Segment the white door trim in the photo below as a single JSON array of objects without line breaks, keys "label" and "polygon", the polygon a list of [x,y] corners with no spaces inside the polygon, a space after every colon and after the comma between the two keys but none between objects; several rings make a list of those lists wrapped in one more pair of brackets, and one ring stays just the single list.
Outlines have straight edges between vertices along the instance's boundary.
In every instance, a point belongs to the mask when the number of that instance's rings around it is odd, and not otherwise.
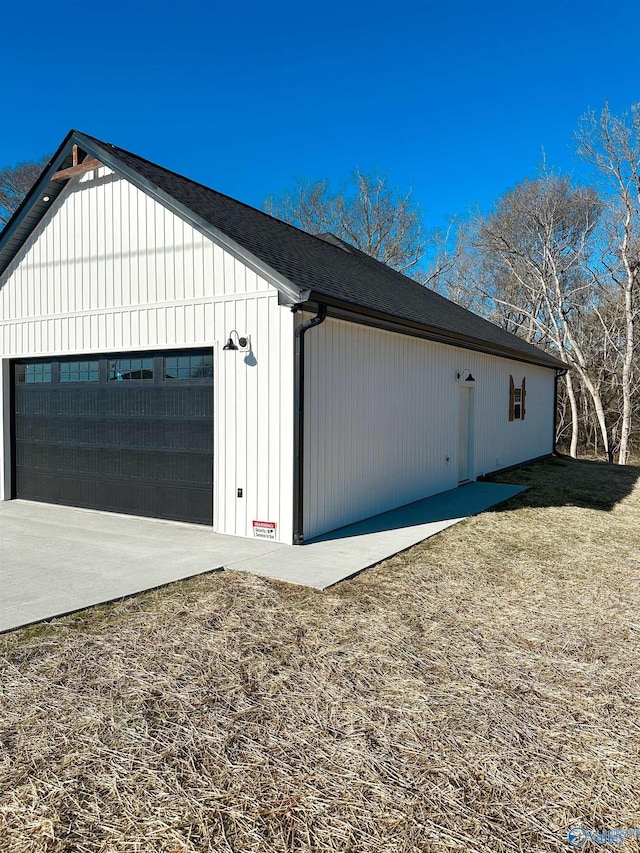
[{"label": "white door trim", "polygon": [[461,383],[459,387],[458,404],[458,484],[474,481],[475,478],[473,474],[474,468],[474,392],[474,387],[467,383]]}]

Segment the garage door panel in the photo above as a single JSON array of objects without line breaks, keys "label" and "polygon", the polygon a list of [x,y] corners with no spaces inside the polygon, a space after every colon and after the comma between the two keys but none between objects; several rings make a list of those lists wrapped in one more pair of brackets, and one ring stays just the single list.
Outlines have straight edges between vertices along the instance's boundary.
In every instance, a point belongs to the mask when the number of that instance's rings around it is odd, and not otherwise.
[{"label": "garage door panel", "polygon": [[[27,362],[16,364],[14,422],[15,493],[17,497],[164,518],[211,523],[213,494],[213,376],[168,380],[156,367],[163,364],[164,354],[145,355],[145,375],[150,375],[148,364],[156,365],[153,381],[108,381],[108,365],[114,357],[95,360],[101,367],[85,374],[100,378],[87,383],[59,382],[59,376],[77,375],[65,360],[52,360],[44,367]],[[119,366],[138,363],[121,355]],[[211,360],[210,354],[199,350],[196,358]],[[36,376],[32,383],[18,379]]]},{"label": "garage door panel", "polygon": [[173,505],[172,520],[207,524],[211,523],[210,512],[205,508],[211,493],[207,488],[198,489],[170,484],[106,482],[104,478],[78,477],[40,472],[30,472],[24,475],[18,474],[18,485],[29,492],[29,499],[52,503],[159,518],[165,518],[165,509],[168,502]]},{"label": "garage door panel", "polygon": [[99,446],[102,442],[102,435],[104,431],[104,424],[93,416],[89,418],[79,415],[72,417],[59,417],[55,412],[45,416],[37,415],[16,415],[15,425],[16,442],[18,446],[22,443],[28,446],[34,444],[65,444],[73,447],[82,445]]},{"label": "garage door panel", "polygon": [[65,389],[53,388],[49,394],[51,398],[50,413],[62,416],[76,417],[80,413],[85,417],[97,417],[103,415],[102,396],[101,389],[93,388],[74,387]]},{"label": "garage door panel", "polygon": [[180,483],[204,486],[212,486],[212,467],[208,455],[195,453],[178,452],[169,454],[162,452],[150,451],[143,453],[133,450],[112,449],[99,447],[68,447],[46,444],[28,446],[18,445],[16,457],[18,471],[42,472],[54,475],[63,475],[73,470],[75,476],[88,476],[106,479],[111,478],[152,482]]},{"label": "garage door panel", "polygon": [[186,419],[160,420],[150,423],[147,419],[105,418],[88,417],[83,415],[69,416],[34,416],[16,415],[16,443],[29,445],[53,443],[57,446],[82,447],[126,447],[139,450],[154,449],[170,451],[187,451],[200,452],[211,455],[213,446],[211,422],[207,420],[195,421]]},{"label": "garage door panel", "polygon": [[15,399],[14,411],[17,417],[33,415],[33,416],[42,415],[48,416],[52,414],[56,411],[53,395],[49,392],[42,393],[39,389],[30,389],[30,394],[16,394]]}]

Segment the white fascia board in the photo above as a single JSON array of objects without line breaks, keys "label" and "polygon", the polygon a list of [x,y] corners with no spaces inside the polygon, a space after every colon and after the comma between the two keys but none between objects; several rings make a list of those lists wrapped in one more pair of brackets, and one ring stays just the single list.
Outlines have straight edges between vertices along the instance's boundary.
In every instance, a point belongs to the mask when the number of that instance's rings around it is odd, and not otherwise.
[{"label": "white fascia board", "polygon": [[225,249],[268,281],[280,292],[279,304],[292,307],[308,300],[311,291],[301,289],[199,215],[132,169],[121,162],[115,155],[78,133],[72,141],[78,143],[84,151],[92,154],[101,162],[177,215],[201,233]]}]

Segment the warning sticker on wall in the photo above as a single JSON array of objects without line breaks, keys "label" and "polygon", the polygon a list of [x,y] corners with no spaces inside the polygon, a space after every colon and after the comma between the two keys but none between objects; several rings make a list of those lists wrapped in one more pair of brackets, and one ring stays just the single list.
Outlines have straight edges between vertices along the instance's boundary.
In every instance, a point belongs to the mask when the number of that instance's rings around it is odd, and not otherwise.
[{"label": "warning sticker on wall", "polygon": [[276,540],[276,522],[259,521],[255,520],[252,522],[254,537],[259,538],[272,540]]}]

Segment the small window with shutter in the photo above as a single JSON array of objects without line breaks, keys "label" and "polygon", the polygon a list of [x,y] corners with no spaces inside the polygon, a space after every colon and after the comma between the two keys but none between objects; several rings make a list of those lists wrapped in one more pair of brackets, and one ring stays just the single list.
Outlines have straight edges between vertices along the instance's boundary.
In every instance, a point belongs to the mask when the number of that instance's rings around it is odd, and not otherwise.
[{"label": "small window with shutter", "polygon": [[509,421],[525,420],[526,379],[523,377],[521,384],[516,387],[513,376],[510,376],[509,397]]}]

